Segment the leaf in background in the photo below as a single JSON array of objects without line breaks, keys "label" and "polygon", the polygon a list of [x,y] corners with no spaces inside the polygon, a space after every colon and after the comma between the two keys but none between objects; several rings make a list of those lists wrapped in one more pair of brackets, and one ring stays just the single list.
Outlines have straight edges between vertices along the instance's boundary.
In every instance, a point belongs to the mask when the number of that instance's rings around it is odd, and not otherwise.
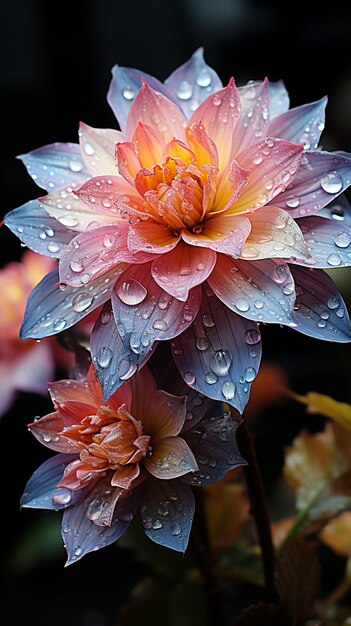
[{"label": "leaf in background", "polygon": [[351,511],[347,511],[342,513],[337,517],[329,522],[324,528],[320,534],[320,539],[333,550],[346,557],[351,557]]},{"label": "leaf in background", "polygon": [[307,405],[307,409],[309,413],[322,415],[332,419],[351,431],[351,405],[343,402],[340,402],[326,395],[315,392],[308,392],[304,397],[293,393],[293,398],[298,401]]},{"label": "leaf in background", "polygon": [[245,493],[245,487],[241,484],[223,480],[219,482],[204,488],[205,504],[206,514],[211,546],[216,550],[222,550],[231,546],[242,537],[246,530],[250,519],[249,510],[250,505]]},{"label": "leaf in background", "polygon": [[243,542],[237,542],[233,547],[222,555],[216,568],[218,575],[224,578],[231,578],[245,582],[251,583],[260,586],[264,587],[264,579],[261,554],[257,546],[251,546]]},{"label": "leaf in background", "polygon": [[287,546],[277,566],[276,577],[276,585],[281,607],[287,619],[287,624],[294,626],[301,626],[305,624],[305,620],[314,616],[314,606],[318,592],[320,577],[320,569],[318,560],[316,554],[316,546],[310,542],[305,541],[301,539],[296,539]]}]

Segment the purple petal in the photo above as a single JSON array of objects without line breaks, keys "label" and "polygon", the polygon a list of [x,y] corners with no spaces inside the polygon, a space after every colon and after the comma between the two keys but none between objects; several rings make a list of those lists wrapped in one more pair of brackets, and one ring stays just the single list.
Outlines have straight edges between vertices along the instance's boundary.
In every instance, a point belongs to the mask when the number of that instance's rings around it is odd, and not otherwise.
[{"label": "purple petal", "polygon": [[58,510],[68,507],[75,503],[82,495],[82,491],[73,492],[66,488],[57,488],[57,485],[61,480],[64,470],[69,463],[78,457],[77,455],[57,454],[43,463],[33,474],[27,483],[21,499],[21,508],[34,508]]},{"label": "purple petal", "polygon": [[201,421],[195,428],[187,432],[184,438],[187,442],[194,453],[197,462],[199,466],[199,471],[187,475],[182,478],[182,481],[195,486],[199,486],[211,484],[222,479],[231,470],[246,463],[240,454],[236,441],[236,432],[242,420],[237,417],[232,417],[229,412],[221,416],[212,417]]},{"label": "purple petal", "polygon": [[311,151],[304,154],[300,167],[292,182],[283,193],[276,197],[274,201],[275,205],[289,211],[290,215],[295,218],[303,217],[317,212],[324,207],[346,189],[351,184],[351,160],[336,153],[330,153],[323,151]]},{"label": "purple petal", "polygon": [[270,102],[269,106],[270,112],[270,118],[271,120],[278,115],[282,114],[289,109],[290,99],[284,84],[282,80],[275,82],[269,81],[269,90]]},{"label": "purple petal", "polygon": [[112,305],[115,319],[123,344],[129,351],[129,355],[138,355],[138,359],[143,358],[150,350],[154,342],[160,340],[168,340],[180,334],[192,323],[199,309],[201,294],[201,287],[196,287],[190,290],[188,300],[184,302],[178,300],[159,287],[152,277],[150,269],[151,263],[132,266],[125,271],[120,278],[112,295]]},{"label": "purple petal", "polygon": [[282,138],[295,143],[303,143],[306,150],[317,148],[321,134],[324,128],[325,122],[325,109],[327,102],[327,98],[325,97],[318,101],[294,108],[274,118],[269,127],[268,133],[270,136]]},{"label": "purple petal", "polygon": [[145,534],[156,543],[180,552],[185,552],[188,544],[195,507],[195,502],[191,487],[175,479],[171,480],[159,480],[150,477],[143,485],[143,489],[140,504],[140,509],[142,521],[145,530]]},{"label": "purple petal", "polygon": [[129,378],[150,358],[153,350],[151,349],[147,352],[141,354],[131,351],[129,344],[123,342],[118,331],[112,312],[112,306],[110,301],[105,304],[96,322],[91,335],[90,348],[92,357],[102,389],[102,394],[105,401]]},{"label": "purple petal", "polygon": [[76,288],[66,286],[63,290],[58,286],[59,282],[58,269],[55,269],[44,277],[34,288],[29,296],[20,333],[21,338],[34,338],[38,339],[56,334],[72,326],[110,298],[114,284],[119,272],[115,269],[91,281],[89,285]]},{"label": "purple petal", "polygon": [[188,61],[173,71],[169,77],[165,80],[165,84],[174,102],[176,102],[187,118],[190,118],[195,109],[212,93],[221,89],[223,86],[216,72],[209,66],[205,62],[203,56],[203,49],[199,47]]},{"label": "purple petal", "polygon": [[4,219],[5,225],[27,246],[35,252],[55,258],[59,258],[66,246],[72,238],[73,233],[55,219],[49,216],[37,200],[32,200],[8,213]]},{"label": "purple petal", "polygon": [[176,339],[172,343],[173,356],[180,372],[188,385],[215,400],[226,401],[232,406],[242,412],[248,400],[251,383],[256,376],[259,366],[261,355],[261,340],[257,324],[234,313],[224,306],[221,302],[213,293],[211,289],[203,289],[201,308],[195,320],[191,326]]},{"label": "purple petal", "polygon": [[343,343],[351,341],[351,328],[350,321],[346,306],[340,294],[332,280],[325,271],[295,266],[291,266],[291,270],[295,280],[297,297],[295,305],[295,317],[297,324],[295,329],[304,334],[320,339]]},{"label": "purple petal", "polygon": [[60,188],[71,183],[83,183],[89,176],[89,172],[84,165],[81,154],[79,145],[71,143],[55,143],[40,148],[19,157],[23,162],[31,176],[38,186],[50,192]]},{"label": "purple petal", "polygon": [[331,219],[340,224],[344,224],[351,227],[351,206],[345,194],[341,194],[337,199],[333,201],[321,210],[318,214],[319,216],[324,217]]},{"label": "purple petal", "polygon": [[131,105],[142,84],[142,79],[152,88],[157,91],[162,93],[168,97],[170,97],[169,91],[160,81],[146,73],[136,69],[125,67],[120,67],[116,65],[112,69],[112,77],[107,96],[107,100],[114,113],[122,131],[125,130],[128,113]]},{"label": "purple petal", "polygon": [[331,268],[351,265],[351,228],[345,225],[323,217],[315,216],[311,216],[297,220],[302,231],[308,248],[313,258],[309,261],[296,259],[296,263],[316,268]]},{"label": "purple petal", "polygon": [[293,309],[295,298],[294,282],[288,265],[282,259],[265,259],[253,262],[239,260],[223,255],[218,255],[217,265],[207,281],[219,299],[230,309],[236,313],[250,319],[261,322],[285,324],[289,325],[293,324]]},{"label": "purple petal", "polygon": [[111,526],[99,526],[89,519],[88,514],[89,507],[96,506],[97,490],[99,484],[101,481],[101,492],[106,486],[106,482],[103,478],[94,490],[82,501],[66,510],[63,515],[62,524],[62,537],[67,551],[68,557],[66,565],[69,565],[79,560],[87,553],[103,548],[118,540],[128,527],[133,518],[139,502],[139,490],[135,489],[125,498],[115,505],[113,520]]},{"label": "purple petal", "polygon": [[238,154],[260,139],[266,137],[269,124],[269,85],[267,79],[262,82],[251,82],[245,86],[239,88],[241,106],[240,117],[234,132],[233,141],[233,154]]}]

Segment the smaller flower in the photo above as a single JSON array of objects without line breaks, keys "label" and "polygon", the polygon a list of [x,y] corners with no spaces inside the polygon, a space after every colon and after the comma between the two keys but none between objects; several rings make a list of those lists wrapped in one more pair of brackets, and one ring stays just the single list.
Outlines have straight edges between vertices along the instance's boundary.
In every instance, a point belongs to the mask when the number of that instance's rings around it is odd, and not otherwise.
[{"label": "smaller flower", "polygon": [[184,553],[188,543],[194,511],[194,499],[191,486],[210,484],[221,479],[232,469],[244,463],[236,447],[235,434],[240,421],[229,414],[214,418],[204,417],[213,403],[193,390],[187,396],[175,396],[157,389],[155,381],[147,367],[123,384],[105,403],[102,398],[102,391],[92,365],[85,380],[62,380],[48,385],[55,411],[29,425],[30,430],[40,442],[59,453],[39,467],[28,482],[20,505],[27,508],[63,509],[62,534],[67,551],[69,564],[91,551],[99,549],[117,540],[127,528],[139,508],[145,532],[154,542]]}]

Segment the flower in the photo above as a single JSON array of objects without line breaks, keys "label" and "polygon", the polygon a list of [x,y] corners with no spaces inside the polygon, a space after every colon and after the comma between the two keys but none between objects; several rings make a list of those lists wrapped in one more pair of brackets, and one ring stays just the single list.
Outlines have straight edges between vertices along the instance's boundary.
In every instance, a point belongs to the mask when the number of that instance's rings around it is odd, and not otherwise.
[{"label": "flower", "polygon": [[190,390],[189,396],[176,396],[157,390],[154,378],[147,366],[119,388],[105,403],[102,398],[101,388],[92,365],[85,380],[63,380],[50,384],[49,388],[55,411],[29,425],[30,430],[41,443],[59,453],[42,464],[34,473],[27,484],[21,502],[22,507],[64,510],[62,522],[62,536],[68,552],[68,564],[80,558],[86,553],[103,547],[117,540],[128,527],[138,509],[147,536],[157,543],[181,552],[187,547],[194,511],[194,500],[191,485],[199,486],[220,480],[232,469],[245,463],[238,452],[234,436],[241,420],[227,413],[220,417],[204,418],[213,402]]},{"label": "flower", "polygon": [[30,251],[26,251],[23,255],[20,262],[10,262],[0,270],[0,288],[2,296],[0,304],[0,416],[4,415],[14,401],[15,391],[18,390],[46,394],[47,390],[47,381],[53,375],[54,367],[54,356],[50,346],[47,342],[37,343],[19,340],[19,332],[28,296],[34,286],[53,266],[53,261],[37,255]]},{"label": "flower", "polygon": [[[36,251],[59,258],[59,269],[45,278],[31,293],[22,328],[22,336],[37,338],[58,332],[76,323],[91,310],[106,302],[91,335],[91,350],[106,399],[148,359],[159,340],[172,340],[173,357],[186,383],[211,398],[227,401],[241,412],[247,403],[251,384],[257,374],[261,353],[259,323],[279,323],[320,339],[347,342],[351,339],[350,322],[344,302],[328,274],[321,269],[350,265],[351,213],[347,201],[340,195],[351,183],[351,161],[348,154],[327,152],[316,148],[324,125],[325,99],[289,110],[289,98],[283,83],[251,82],[238,89],[232,78],[224,89],[217,75],[205,62],[199,49],[188,62],[173,72],[164,84],[137,70],[115,67],[108,97],[122,131],[80,126],[80,144],[53,144],[22,157],[33,178],[50,193],[9,213],[4,222]],[[43,223],[55,233],[49,243],[39,239]]]}]

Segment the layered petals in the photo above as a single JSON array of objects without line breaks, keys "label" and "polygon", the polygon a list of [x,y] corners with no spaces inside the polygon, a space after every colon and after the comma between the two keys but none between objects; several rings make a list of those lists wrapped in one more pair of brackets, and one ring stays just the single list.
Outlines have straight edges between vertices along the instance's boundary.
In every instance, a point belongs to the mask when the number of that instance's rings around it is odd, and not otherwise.
[{"label": "layered petals", "polygon": [[308,265],[317,268],[329,268],[347,266],[351,266],[351,228],[343,223],[317,216],[310,216],[303,219],[297,220],[302,232],[308,248],[312,257],[312,260],[303,261],[299,259],[295,262]]},{"label": "layered petals", "polygon": [[296,143],[300,143],[304,144],[305,150],[316,149],[318,145],[320,137],[325,125],[325,109],[327,102],[327,98],[322,98],[321,100],[291,109],[280,115],[276,116],[269,126],[268,133],[270,136],[277,137]]},{"label": "layered petals", "polygon": [[97,220],[101,219],[99,214],[105,215],[110,217],[110,222],[114,222],[119,216],[118,199],[135,191],[131,185],[121,176],[109,176],[111,177],[102,176],[98,176],[90,179],[75,192],[75,195],[89,208],[97,213]]},{"label": "layered petals", "polygon": [[76,455],[58,454],[43,463],[33,474],[27,483],[21,499],[21,508],[37,508],[57,510],[71,506],[73,494],[66,488],[56,488],[59,482],[67,465],[77,458]]},{"label": "layered petals", "polygon": [[71,143],[55,143],[40,148],[19,157],[27,168],[28,172],[38,186],[49,192],[63,187],[70,183],[81,184],[90,176],[90,171],[83,161],[81,153],[78,145]]},{"label": "layered petals", "polygon": [[[163,391],[155,390],[153,394],[148,393],[148,402],[144,404],[142,418],[145,431],[149,433],[154,438],[173,437],[179,434],[184,425],[187,411],[187,400],[186,396],[174,396]],[[143,373],[139,374],[140,379]],[[159,419],[162,414],[162,421]]]},{"label": "layered petals", "polygon": [[151,475],[159,479],[166,480],[173,479],[198,470],[198,466],[194,456],[188,445],[181,437],[171,436],[155,440],[153,445],[152,454],[144,459],[144,465]]},{"label": "layered petals", "polygon": [[251,144],[256,143],[258,139],[262,139],[268,135],[272,136],[281,137],[281,135],[274,135],[274,133],[268,133],[269,121],[269,84],[266,78],[262,83],[252,82],[245,86],[240,88],[239,91],[241,106],[240,118],[235,129],[233,140],[233,154],[238,154],[249,147]]},{"label": "layered petals", "polygon": [[192,246],[204,247],[219,252],[236,256],[240,256],[243,246],[249,235],[251,229],[251,225],[248,217],[234,215],[218,216],[215,215],[204,222],[201,232],[194,234],[188,231],[182,230],[182,237],[183,241]]},{"label": "layered petals", "polygon": [[65,423],[62,417],[58,412],[55,412],[45,416],[29,425],[29,429],[36,438],[36,439],[49,448],[58,452],[69,454],[75,452],[67,441],[57,434],[65,427]]},{"label": "layered petals", "polygon": [[115,146],[117,142],[123,141],[123,134],[117,130],[109,129],[95,129],[81,122],[79,129],[79,136],[82,156],[86,167],[92,176],[105,175],[117,175],[117,166],[114,158],[115,152]]},{"label": "layered petals", "polygon": [[180,237],[180,235],[171,231],[167,226],[155,222],[151,220],[140,221],[129,226],[128,241],[128,247],[131,252],[146,252],[159,255],[163,255],[176,247]]}]

